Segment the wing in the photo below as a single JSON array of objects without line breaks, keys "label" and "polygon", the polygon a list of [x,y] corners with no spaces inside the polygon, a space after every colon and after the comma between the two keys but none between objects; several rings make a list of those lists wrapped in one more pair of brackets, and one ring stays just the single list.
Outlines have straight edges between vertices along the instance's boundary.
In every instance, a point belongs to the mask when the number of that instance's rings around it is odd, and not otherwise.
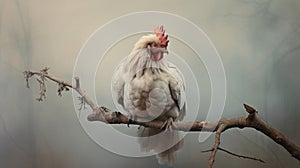
[{"label": "wing", "polygon": [[169,65],[170,72],[173,78],[170,80],[169,87],[172,98],[176,104],[179,110],[179,115],[177,118],[177,120],[181,121],[184,117],[186,114],[186,102],[185,87],[185,83],[183,75],[175,65],[171,64]]},{"label": "wing", "polygon": [[124,92],[125,82],[124,77],[123,64],[120,64],[117,68],[112,78],[111,85],[112,83],[112,95],[114,100],[116,100],[124,109]]}]

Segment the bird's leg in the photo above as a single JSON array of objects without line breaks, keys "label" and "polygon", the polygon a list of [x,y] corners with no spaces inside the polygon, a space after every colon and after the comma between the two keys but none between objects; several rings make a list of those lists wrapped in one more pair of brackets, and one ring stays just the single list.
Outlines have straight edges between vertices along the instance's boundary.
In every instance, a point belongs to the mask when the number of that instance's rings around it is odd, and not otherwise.
[{"label": "bird's leg", "polygon": [[165,131],[169,130],[172,131],[172,127],[176,127],[176,124],[175,126],[174,121],[172,117],[170,117],[165,121],[164,122],[160,129],[164,129]]},{"label": "bird's leg", "polygon": [[129,114],[128,117],[128,121],[127,126],[130,127],[129,125],[133,123],[133,120],[134,122],[136,118],[135,115],[131,114]]}]

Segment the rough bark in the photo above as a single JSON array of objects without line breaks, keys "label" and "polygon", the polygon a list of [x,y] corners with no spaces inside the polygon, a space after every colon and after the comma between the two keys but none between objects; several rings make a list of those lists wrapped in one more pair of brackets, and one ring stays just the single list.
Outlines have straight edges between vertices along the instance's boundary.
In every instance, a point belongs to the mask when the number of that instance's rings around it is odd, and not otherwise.
[{"label": "rough bark", "polygon": [[[221,141],[220,140],[221,134],[228,129],[237,128],[241,129],[246,128],[253,128],[258,131],[261,132],[278,144],[287,150],[291,155],[291,156],[300,161],[300,147],[294,143],[277,130],[269,125],[259,117],[257,110],[250,106],[244,103],[244,108],[248,114],[244,116],[240,117],[232,118],[223,118],[220,120],[215,122],[211,121],[181,122],[175,122],[172,126],[172,130],[190,132],[194,131],[215,132],[215,142],[212,149],[203,152],[211,152],[208,165],[209,168],[213,167],[213,165],[217,151],[220,150],[232,155],[243,158],[255,160],[262,162],[265,162],[260,159],[236,154],[223,149],[219,146]],[[68,82],[66,82],[48,74],[49,68],[45,68],[40,71],[24,71],[25,78],[27,83],[27,87],[29,87],[28,80],[33,76],[38,76],[37,80],[40,85],[40,97],[36,100],[43,101],[46,97],[46,86],[45,82],[47,78],[48,79],[58,84],[58,94],[61,96],[62,91],[67,91],[70,89],[74,89],[82,98],[83,102],[89,105],[92,110],[91,114],[89,114],[87,119],[90,121],[98,121],[103,122],[109,124],[117,124],[136,125],[160,129],[163,126],[164,122],[160,121],[153,121],[147,122],[135,121],[129,120],[128,116],[125,115],[119,112],[112,112],[108,108],[104,107],[98,107],[84,92],[80,87],[79,77],[75,77],[75,86]]]}]

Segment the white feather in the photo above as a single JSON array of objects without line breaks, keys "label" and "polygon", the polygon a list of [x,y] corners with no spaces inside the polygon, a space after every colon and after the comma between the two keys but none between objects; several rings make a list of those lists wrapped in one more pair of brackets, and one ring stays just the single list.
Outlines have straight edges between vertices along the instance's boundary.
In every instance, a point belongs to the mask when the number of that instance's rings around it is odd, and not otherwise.
[{"label": "white feather", "polygon": [[[147,45],[153,42],[157,42],[158,38],[154,35],[147,35],[139,39],[132,51],[120,64],[116,70],[112,80],[113,97],[123,106],[125,111],[134,116],[139,120],[144,121],[158,120],[165,121],[171,117],[172,118],[178,120],[182,120],[185,115],[186,109],[185,84],[183,76],[177,67],[169,62],[164,58],[158,61],[154,61],[149,57]],[[182,145],[182,141],[180,141],[178,132],[174,131],[155,136],[154,135],[163,131],[149,128],[139,129],[139,136],[148,137],[147,139],[141,139],[140,143],[142,151],[148,151],[152,150],[158,153],[157,157],[160,163],[170,163],[173,159],[173,153],[179,149]],[[162,149],[168,149],[165,151]]]}]

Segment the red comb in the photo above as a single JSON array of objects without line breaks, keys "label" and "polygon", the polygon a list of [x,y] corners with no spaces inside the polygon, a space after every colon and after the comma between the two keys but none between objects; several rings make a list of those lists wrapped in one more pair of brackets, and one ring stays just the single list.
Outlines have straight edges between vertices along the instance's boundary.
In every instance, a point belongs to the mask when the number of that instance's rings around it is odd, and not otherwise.
[{"label": "red comb", "polygon": [[163,26],[157,26],[154,28],[154,32],[159,39],[160,40],[160,44],[158,45],[165,47],[169,46],[168,45],[169,40],[168,39],[168,35],[163,34],[165,33],[164,27],[163,29]]}]

